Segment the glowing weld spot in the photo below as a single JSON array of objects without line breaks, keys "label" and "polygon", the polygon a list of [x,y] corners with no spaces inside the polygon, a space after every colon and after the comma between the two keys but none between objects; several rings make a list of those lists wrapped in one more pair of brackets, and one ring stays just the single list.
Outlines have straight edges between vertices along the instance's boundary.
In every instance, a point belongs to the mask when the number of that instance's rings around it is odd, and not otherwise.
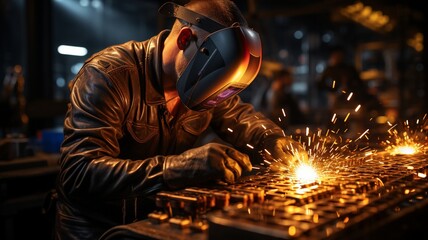
[{"label": "glowing weld spot", "polygon": [[409,155],[413,154],[417,152],[417,149],[416,148],[412,146],[407,146],[407,145],[405,146],[397,146],[397,147],[393,149],[392,154],[400,154]]},{"label": "glowing weld spot", "polygon": [[306,164],[301,164],[301,165],[297,167],[295,171],[295,175],[300,182],[305,183],[310,183],[314,182],[318,179],[318,175],[316,171],[313,167]]}]

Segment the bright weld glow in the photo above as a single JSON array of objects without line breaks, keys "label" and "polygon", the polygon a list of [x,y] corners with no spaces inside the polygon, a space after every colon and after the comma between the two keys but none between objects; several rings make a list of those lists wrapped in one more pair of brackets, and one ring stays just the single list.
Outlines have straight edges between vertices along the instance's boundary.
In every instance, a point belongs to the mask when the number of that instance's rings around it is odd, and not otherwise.
[{"label": "bright weld glow", "polygon": [[87,53],[87,49],[83,47],[74,46],[64,45],[60,45],[57,49],[58,53],[62,54],[63,55],[80,56],[85,56]]},{"label": "bright weld glow", "polygon": [[414,146],[405,145],[403,146],[397,146],[393,149],[391,153],[394,154],[398,154],[411,155],[417,152],[417,148]]},{"label": "bright weld glow", "polygon": [[353,94],[353,92],[351,92],[348,97],[347,100],[348,102],[350,100]]},{"label": "bright weld glow", "polygon": [[298,180],[303,183],[310,183],[314,182],[318,179],[318,175],[316,171],[313,167],[306,164],[302,164],[298,166],[295,171],[295,175]]},{"label": "bright weld glow", "polygon": [[286,114],[284,108],[282,108],[282,112],[284,117],[286,117]]},{"label": "bright weld glow", "polygon": [[403,123],[406,129],[402,132],[399,132],[398,128],[396,128],[397,124],[388,129],[388,133],[393,137],[390,141],[386,140],[384,144],[387,144],[386,150],[393,155],[410,155],[418,153],[420,151],[425,149],[423,143],[426,142],[426,138],[422,138],[417,134],[413,134],[418,131],[419,127],[422,133],[423,127],[424,125],[420,126],[418,125],[416,129],[412,130],[412,126],[408,125],[411,123],[407,120]]},{"label": "bright weld glow", "polygon": [[246,144],[249,148],[254,149],[254,147],[252,145],[248,144]]},{"label": "bright weld glow", "polygon": [[359,105],[355,108],[355,112],[357,112],[361,107],[361,105]]},{"label": "bright weld glow", "polygon": [[234,131],[230,128],[228,128],[226,129],[230,132],[232,132]]}]

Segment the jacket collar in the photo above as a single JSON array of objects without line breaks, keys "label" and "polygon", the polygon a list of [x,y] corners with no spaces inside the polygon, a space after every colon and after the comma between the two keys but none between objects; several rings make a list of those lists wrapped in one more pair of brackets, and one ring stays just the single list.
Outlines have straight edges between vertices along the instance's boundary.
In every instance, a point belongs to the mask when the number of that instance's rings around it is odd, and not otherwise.
[{"label": "jacket collar", "polygon": [[148,42],[146,50],[145,63],[146,76],[145,83],[146,81],[145,95],[146,103],[149,105],[157,105],[165,103],[164,92],[162,83],[161,79],[162,73],[162,52],[164,45],[164,41],[169,34],[171,30],[164,30],[157,35],[151,38]]}]

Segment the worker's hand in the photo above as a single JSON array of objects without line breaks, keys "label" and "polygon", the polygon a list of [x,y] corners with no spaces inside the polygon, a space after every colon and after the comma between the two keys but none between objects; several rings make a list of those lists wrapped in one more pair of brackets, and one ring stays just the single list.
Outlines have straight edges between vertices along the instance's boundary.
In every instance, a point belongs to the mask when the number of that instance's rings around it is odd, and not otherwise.
[{"label": "worker's hand", "polygon": [[180,188],[192,185],[200,185],[209,181],[216,180],[220,180],[229,183],[234,183],[241,175],[243,171],[251,171],[252,165],[248,156],[228,146],[217,143],[210,143],[203,146],[189,150],[179,155],[165,157],[163,173],[164,180],[169,187],[174,188]]},{"label": "worker's hand", "polygon": [[290,138],[282,137],[267,137],[263,144],[264,147],[263,152],[265,159],[271,163],[271,169],[276,170],[292,168],[300,163],[308,162],[308,156],[307,152],[300,143]]}]

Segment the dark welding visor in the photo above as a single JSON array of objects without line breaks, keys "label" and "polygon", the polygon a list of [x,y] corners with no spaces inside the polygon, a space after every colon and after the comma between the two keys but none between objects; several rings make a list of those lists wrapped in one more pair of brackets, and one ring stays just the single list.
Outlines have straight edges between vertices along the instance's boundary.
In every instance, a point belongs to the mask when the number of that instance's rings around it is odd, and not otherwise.
[{"label": "dark welding visor", "polygon": [[262,52],[261,41],[258,33],[251,29],[237,24],[227,27],[205,16],[199,14],[184,7],[171,2],[163,4],[158,11],[165,15],[181,19],[210,33],[201,45],[177,81],[177,90],[182,102],[190,109],[198,111],[203,111],[216,106],[225,100],[237,94],[244,89],[254,80],[260,69],[262,58]]}]

